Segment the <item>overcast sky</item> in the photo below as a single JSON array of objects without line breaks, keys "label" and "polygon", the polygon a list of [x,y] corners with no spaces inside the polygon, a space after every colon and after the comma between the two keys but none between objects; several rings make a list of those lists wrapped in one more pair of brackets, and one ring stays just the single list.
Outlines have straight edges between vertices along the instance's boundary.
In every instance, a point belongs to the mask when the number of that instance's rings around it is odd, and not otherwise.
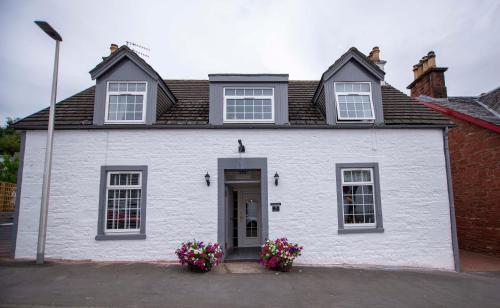
[{"label": "overcast sky", "polygon": [[110,43],[125,44],[125,41],[132,41],[151,48],[149,62],[164,79],[206,79],[208,73],[289,73],[291,79],[318,79],[328,66],[352,46],[367,54],[373,46],[380,46],[382,59],[387,60],[386,81],[403,91],[412,80],[412,66],[430,50],[436,51],[438,66],[450,67],[445,76],[449,95],[476,95],[500,86],[500,1],[304,1],[137,1],[12,1],[0,0],[0,113],[2,124],[6,117],[24,117],[49,105],[53,59],[54,42],[36,27],[33,20],[47,20],[62,36],[58,100],[68,97],[94,84],[88,73],[109,51]]}]

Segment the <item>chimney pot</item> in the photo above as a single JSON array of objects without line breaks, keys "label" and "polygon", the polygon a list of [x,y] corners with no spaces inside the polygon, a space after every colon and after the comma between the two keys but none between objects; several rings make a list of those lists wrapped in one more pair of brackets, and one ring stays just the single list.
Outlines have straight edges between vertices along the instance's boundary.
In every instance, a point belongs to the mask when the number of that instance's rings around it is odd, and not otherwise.
[{"label": "chimney pot", "polygon": [[418,77],[418,65],[413,65],[414,80],[415,79],[419,78]]},{"label": "chimney pot", "polygon": [[423,73],[427,71],[428,69],[428,57],[426,56],[425,55],[422,59],[423,71],[422,71]]},{"label": "chimney pot", "polygon": [[421,59],[417,65],[417,74],[418,76],[416,77],[420,77],[422,75],[423,71],[423,62]]},{"label": "chimney pot", "polygon": [[371,61],[376,62],[380,61],[380,51],[379,47],[375,46],[370,53]]},{"label": "chimney pot", "polygon": [[118,49],[118,45],[114,43],[113,42],[110,46],[110,54],[112,54]]},{"label": "chimney pot", "polygon": [[434,52],[432,51],[431,51],[427,54],[428,60],[428,68],[431,68],[436,67],[436,59],[435,59],[436,57]]}]

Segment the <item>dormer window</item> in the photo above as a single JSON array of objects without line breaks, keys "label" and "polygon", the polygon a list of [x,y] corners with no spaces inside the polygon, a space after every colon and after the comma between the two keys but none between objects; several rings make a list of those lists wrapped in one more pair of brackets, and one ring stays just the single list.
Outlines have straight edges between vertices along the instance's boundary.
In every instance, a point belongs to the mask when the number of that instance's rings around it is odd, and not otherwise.
[{"label": "dormer window", "polygon": [[106,107],[106,123],[144,123],[145,119],[146,104],[147,82],[107,82]]},{"label": "dormer window", "polygon": [[343,121],[360,121],[366,120],[371,121],[375,119],[371,88],[371,82],[335,82],[335,90],[338,120]]},{"label": "dormer window", "polygon": [[252,88],[228,87],[224,89],[224,123],[244,123],[248,122],[257,123],[274,123],[274,88]]}]

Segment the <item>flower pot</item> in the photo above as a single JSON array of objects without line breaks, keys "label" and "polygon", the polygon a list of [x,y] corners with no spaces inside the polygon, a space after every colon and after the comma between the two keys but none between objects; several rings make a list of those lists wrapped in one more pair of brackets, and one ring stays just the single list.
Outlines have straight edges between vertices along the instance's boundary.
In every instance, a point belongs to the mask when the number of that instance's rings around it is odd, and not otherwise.
[{"label": "flower pot", "polygon": [[282,263],[277,264],[276,266],[271,268],[272,270],[277,271],[286,272],[290,272],[293,264],[291,261],[288,265],[285,265]]},{"label": "flower pot", "polygon": [[205,273],[210,271],[211,269],[212,268],[201,269],[200,267],[192,265],[193,264],[188,264],[188,269],[192,272],[201,273]]}]

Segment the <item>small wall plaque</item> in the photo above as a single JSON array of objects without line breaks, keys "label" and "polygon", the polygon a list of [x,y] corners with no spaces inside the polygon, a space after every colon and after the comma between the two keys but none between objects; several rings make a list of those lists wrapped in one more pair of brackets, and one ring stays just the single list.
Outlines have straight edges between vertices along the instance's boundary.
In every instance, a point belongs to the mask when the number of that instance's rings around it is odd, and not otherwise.
[{"label": "small wall plaque", "polygon": [[272,208],[272,212],[279,212],[280,210],[281,203],[279,202],[272,202],[274,203],[270,203],[270,205]]}]

